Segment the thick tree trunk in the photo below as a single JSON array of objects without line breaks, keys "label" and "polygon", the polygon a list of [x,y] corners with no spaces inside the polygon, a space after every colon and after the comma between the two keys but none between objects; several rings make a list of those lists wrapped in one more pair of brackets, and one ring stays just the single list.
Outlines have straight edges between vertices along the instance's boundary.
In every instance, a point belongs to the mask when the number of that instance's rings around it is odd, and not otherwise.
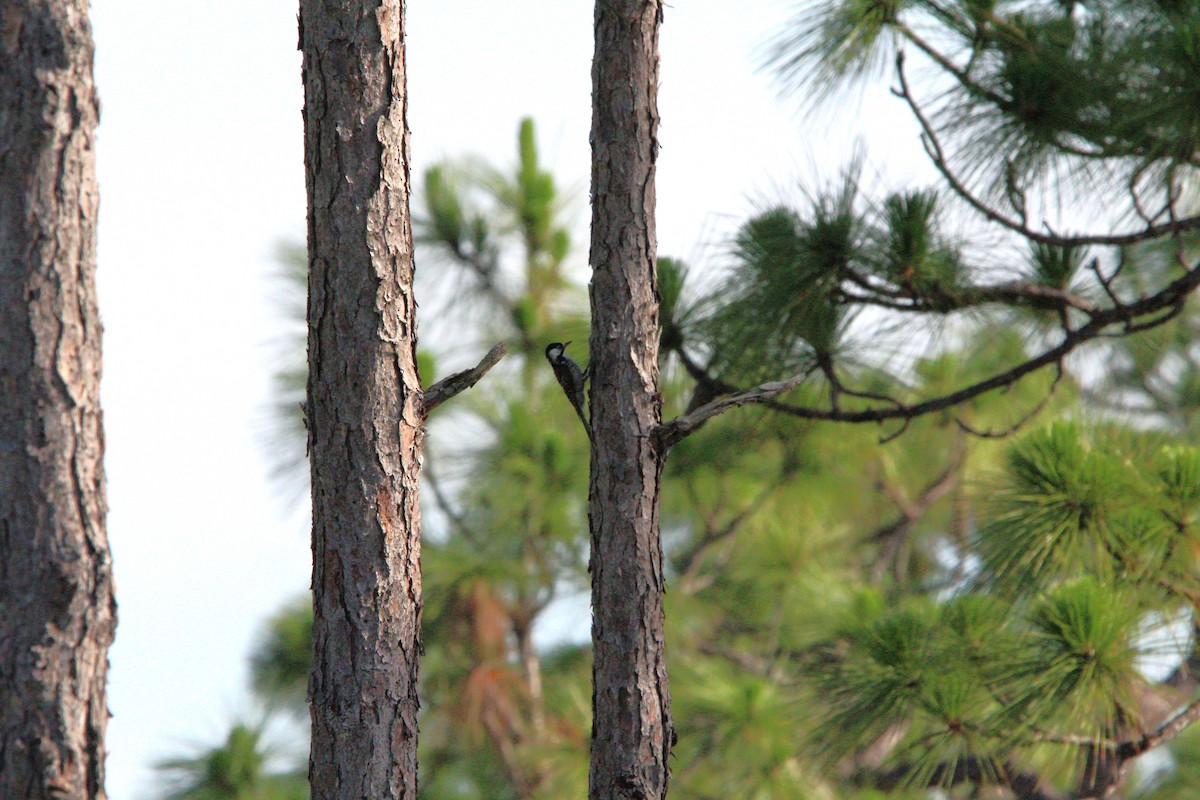
[{"label": "thick tree trunk", "polygon": [[104,446],[99,395],[101,332],[95,291],[97,194],[94,148],[98,111],[92,73],[93,47],[86,0],[5,0],[0,6],[0,798],[104,798],[107,650],[112,641],[116,616],[105,517]]},{"label": "thick tree trunk", "polygon": [[313,799],[415,798],[421,593],[418,487],[423,435],[422,398],[416,364],[412,245],[409,211],[409,156],[406,120],[403,0],[336,3],[306,0],[301,3],[309,261],[309,372],[308,399],[313,517],[314,664],[310,679],[312,722],[310,777]]},{"label": "thick tree trunk", "polygon": [[589,503],[590,511],[594,662],[593,727],[589,792],[595,800],[663,798],[666,794],[673,736],[663,637],[663,566],[659,524],[659,486],[663,462],[650,433],[661,423],[658,362],[658,316],[654,182],[657,141],[658,30],[661,17],[660,0],[596,0],[593,68],[591,294],[591,424],[594,435]]}]

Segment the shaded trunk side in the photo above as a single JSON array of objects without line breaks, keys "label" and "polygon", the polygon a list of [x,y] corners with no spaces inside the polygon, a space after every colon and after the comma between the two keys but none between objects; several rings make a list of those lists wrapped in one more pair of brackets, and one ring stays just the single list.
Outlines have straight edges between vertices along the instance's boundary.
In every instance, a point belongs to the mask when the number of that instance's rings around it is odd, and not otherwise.
[{"label": "shaded trunk side", "polygon": [[663,636],[663,564],[659,525],[659,485],[663,463],[650,434],[661,421],[658,363],[658,318],[654,182],[657,141],[658,30],[662,12],[658,0],[596,0],[593,70],[591,292],[591,422],[594,438],[589,498],[593,621],[593,727],[589,793],[592,798],[665,798],[669,776],[668,760],[673,738]]},{"label": "shaded trunk side", "polygon": [[104,799],[107,652],[116,624],[110,554],[105,527],[104,442],[100,404],[101,332],[95,287],[97,199],[94,145],[99,110],[92,76],[93,46],[86,0],[8,0],[0,5],[0,797],[33,800],[68,798]]},{"label": "shaded trunk side", "polygon": [[309,376],[307,408],[312,481],[313,530],[314,656],[309,688],[312,720],[310,776],[313,800],[416,798],[417,688],[421,609],[419,479],[423,432],[420,382],[417,372],[404,55],[403,1],[332,3],[304,0],[301,5],[309,262]]}]

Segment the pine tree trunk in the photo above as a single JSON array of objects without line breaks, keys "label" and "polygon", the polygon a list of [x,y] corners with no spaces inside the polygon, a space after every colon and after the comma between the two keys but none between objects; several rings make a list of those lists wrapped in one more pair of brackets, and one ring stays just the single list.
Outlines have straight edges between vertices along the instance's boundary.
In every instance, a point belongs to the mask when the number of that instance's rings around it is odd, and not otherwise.
[{"label": "pine tree trunk", "polygon": [[589,793],[594,800],[663,798],[666,794],[673,736],[663,637],[663,563],[659,524],[659,486],[663,462],[650,434],[661,421],[658,362],[658,317],[654,182],[657,141],[658,30],[661,17],[660,0],[596,0],[593,68],[591,294],[592,328],[590,362],[593,447],[589,505],[590,516],[594,662],[593,671],[593,727]]},{"label": "pine tree trunk", "polygon": [[402,0],[339,3],[305,0],[301,4],[309,261],[309,376],[307,409],[312,480],[313,531],[314,659],[310,682],[312,729],[310,778],[313,800],[415,798],[421,593],[418,488],[423,436],[422,399],[416,364],[412,253]]},{"label": "pine tree trunk", "polygon": [[92,800],[104,797],[107,651],[114,634],[116,611],[105,522],[104,444],[100,403],[101,331],[95,290],[97,191],[94,148],[98,109],[92,74],[93,47],[86,0],[6,0],[0,7],[0,798],[35,800],[65,797]]}]

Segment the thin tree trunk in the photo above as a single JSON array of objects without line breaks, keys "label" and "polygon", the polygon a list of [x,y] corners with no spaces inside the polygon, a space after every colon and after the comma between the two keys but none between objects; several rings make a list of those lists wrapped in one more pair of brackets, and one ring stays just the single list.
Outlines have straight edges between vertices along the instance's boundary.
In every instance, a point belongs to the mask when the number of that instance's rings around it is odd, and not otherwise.
[{"label": "thin tree trunk", "polygon": [[337,3],[303,0],[301,7],[309,261],[309,372],[308,399],[313,517],[314,662],[310,680],[312,719],[310,780],[313,799],[417,798],[417,691],[421,598],[418,490],[424,419],[416,362],[404,53],[403,0]]},{"label": "thin tree trunk", "polygon": [[95,289],[97,194],[94,148],[98,109],[92,74],[93,47],[86,0],[6,0],[0,6],[0,797],[27,800],[58,798],[104,799],[107,651],[115,633],[116,611],[105,522],[104,444],[99,396],[101,333]]},{"label": "thin tree trunk", "polygon": [[591,424],[594,435],[589,499],[593,622],[593,726],[589,793],[595,800],[663,798],[666,794],[673,737],[663,635],[663,563],[659,524],[659,487],[663,461],[650,434],[661,421],[658,361],[658,317],[654,182],[657,141],[658,30],[661,19],[660,0],[596,0],[593,68],[591,294]]}]

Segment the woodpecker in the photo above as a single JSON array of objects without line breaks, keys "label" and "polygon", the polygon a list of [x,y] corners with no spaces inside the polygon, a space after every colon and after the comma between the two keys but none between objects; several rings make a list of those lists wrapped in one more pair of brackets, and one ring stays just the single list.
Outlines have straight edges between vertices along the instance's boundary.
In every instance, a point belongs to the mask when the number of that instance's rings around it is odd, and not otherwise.
[{"label": "woodpecker", "polygon": [[588,376],[588,371],[581,368],[565,351],[570,342],[554,342],[547,345],[545,354],[563,391],[579,417],[590,440],[591,430],[584,413],[585,393],[585,386]]}]

